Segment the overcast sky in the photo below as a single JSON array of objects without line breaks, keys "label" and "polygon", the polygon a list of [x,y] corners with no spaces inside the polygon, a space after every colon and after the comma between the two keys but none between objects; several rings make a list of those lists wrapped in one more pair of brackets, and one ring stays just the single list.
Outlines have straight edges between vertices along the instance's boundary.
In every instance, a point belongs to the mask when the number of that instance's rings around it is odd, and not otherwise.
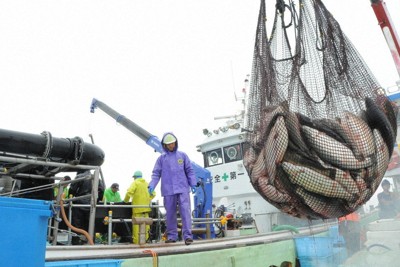
[{"label": "overcast sky", "polygon": [[[1,0],[0,5],[0,75],[2,128],[36,134],[46,130],[56,137],[69,137],[80,136],[90,143],[89,133],[93,135],[95,142],[105,151],[106,159],[102,167],[107,185],[118,181],[123,196],[132,179],[133,172],[138,169],[143,171],[145,178],[149,179],[157,155],[140,139],[99,110],[93,114],[88,111],[93,97],[100,100],[160,138],[165,131],[173,131],[178,137],[180,149],[186,152],[192,160],[202,165],[202,155],[196,151],[196,146],[203,140],[202,129],[216,127],[215,116],[234,114],[237,110],[234,94],[239,94],[247,74],[251,74],[251,68],[255,34],[260,2],[256,0],[200,0],[145,0],[102,1],[98,0]],[[368,0],[325,0],[325,4],[341,25],[344,31],[355,45],[383,87],[393,86],[399,78],[381,30]],[[387,0],[386,2],[395,25],[400,30],[400,3],[396,0]],[[276,1],[266,0],[268,13],[272,12]],[[268,16],[270,23],[274,17]]]}]

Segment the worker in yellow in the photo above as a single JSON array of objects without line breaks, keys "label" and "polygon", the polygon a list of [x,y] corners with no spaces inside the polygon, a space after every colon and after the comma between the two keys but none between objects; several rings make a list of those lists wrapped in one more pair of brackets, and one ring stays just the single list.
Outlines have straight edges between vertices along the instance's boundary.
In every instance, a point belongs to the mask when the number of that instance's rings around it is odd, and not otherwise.
[{"label": "worker in yellow", "polygon": [[[128,189],[124,199],[124,202],[128,203],[131,198],[131,205],[150,205],[151,201],[155,196],[155,191],[150,195],[148,191],[148,183],[142,176],[142,171],[135,171],[133,178],[135,179]],[[151,207],[132,207],[132,218],[137,217],[148,218],[151,211]],[[132,238],[134,244],[139,244],[139,225],[132,224]],[[150,226],[146,224],[146,240],[148,239],[149,235]]]}]

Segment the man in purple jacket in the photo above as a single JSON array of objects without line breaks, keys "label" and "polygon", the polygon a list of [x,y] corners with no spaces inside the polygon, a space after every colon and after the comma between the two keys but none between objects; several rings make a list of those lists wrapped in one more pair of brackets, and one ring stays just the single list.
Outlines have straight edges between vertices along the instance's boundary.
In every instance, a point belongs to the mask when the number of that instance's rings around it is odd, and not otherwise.
[{"label": "man in purple jacket", "polygon": [[165,133],[162,139],[162,144],[164,152],[156,161],[152,174],[151,181],[149,184],[149,194],[153,192],[162,177],[161,190],[161,194],[164,198],[164,206],[166,210],[166,226],[167,238],[166,243],[174,243],[178,239],[177,222],[177,206],[178,204],[182,222],[182,237],[185,241],[185,245],[190,245],[193,241],[191,226],[192,222],[191,215],[190,194],[190,190],[195,194],[196,186],[196,178],[189,158],[185,152],[178,151],[178,144],[176,136],[171,133]]}]

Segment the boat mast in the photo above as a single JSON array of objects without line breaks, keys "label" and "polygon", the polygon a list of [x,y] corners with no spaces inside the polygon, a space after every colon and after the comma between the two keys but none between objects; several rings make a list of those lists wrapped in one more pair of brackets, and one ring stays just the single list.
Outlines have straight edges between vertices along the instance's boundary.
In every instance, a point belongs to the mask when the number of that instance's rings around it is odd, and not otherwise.
[{"label": "boat mast", "polygon": [[[239,113],[240,114],[230,115],[220,116],[214,117],[214,120],[227,119],[234,119],[234,122],[244,122],[245,113],[246,107],[246,98],[249,82],[249,78],[248,80],[249,75],[247,75],[247,77],[244,81],[244,86],[242,89],[242,96],[238,97],[237,97],[235,92],[235,99],[238,103],[240,100],[242,107]],[[230,122],[227,123],[230,124]]]}]

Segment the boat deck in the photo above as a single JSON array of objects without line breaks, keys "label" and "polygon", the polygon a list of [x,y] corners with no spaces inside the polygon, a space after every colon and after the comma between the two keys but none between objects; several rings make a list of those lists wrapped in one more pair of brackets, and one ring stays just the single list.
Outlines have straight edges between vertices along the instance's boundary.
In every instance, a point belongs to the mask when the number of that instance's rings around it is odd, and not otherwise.
[{"label": "boat deck", "polygon": [[264,234],[257,234],[245,236],[225,238],[221,238],[209,240],[195,240],[193,244],[186,246],[183,241],[175,243],[160,243],[140,245],[131,244],[105,245],[97,245],[91,246],[87,245],[81,246],[48,246],[46,250],[46,261],[53,261],[85,259],[108,259],[106,258],[122,259],[144,257],[148,257],[147,251],[151,250],[160,256],[200,252],[243,247],[252,246],[271,243],[284,240],[291,240],[294,236],[316,234],[328,230],[328,225],[321,226],[315,226],[311,228],[299,229],[300,234],[294,234],[289,231],[283,231]]}]

